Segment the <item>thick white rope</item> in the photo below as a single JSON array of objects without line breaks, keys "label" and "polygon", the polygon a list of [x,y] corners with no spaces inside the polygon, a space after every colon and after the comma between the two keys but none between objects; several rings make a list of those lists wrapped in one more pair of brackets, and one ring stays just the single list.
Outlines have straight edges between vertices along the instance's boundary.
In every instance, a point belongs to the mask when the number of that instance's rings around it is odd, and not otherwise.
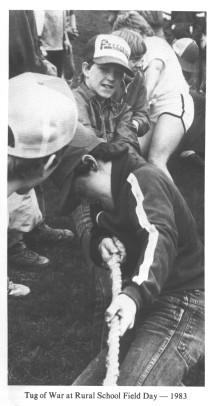
[{"label": "thick white rope", "polygon": [[[103,386],[117,386],[117,381],[119,374],[119,349],[120,327],[120,322],[117,314],[112,320],[110,324],[108,338],[107,342],[108,346],[108,352],[106,361],[106,365],[107,369],[106,376],[103,382]],[[111,274],[112,282],[112,301],[118,296],[121,291],[122,285],[121,273],[120,262],[120,255],[114,254],[112,258],[108,261],[107,265],[110,270]]]}]

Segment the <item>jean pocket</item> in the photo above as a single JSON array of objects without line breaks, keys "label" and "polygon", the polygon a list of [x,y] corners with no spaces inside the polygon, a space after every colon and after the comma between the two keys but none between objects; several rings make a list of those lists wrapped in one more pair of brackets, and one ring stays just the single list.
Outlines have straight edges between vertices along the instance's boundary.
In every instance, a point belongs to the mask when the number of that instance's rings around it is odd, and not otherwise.
[{"label": "jean pocket", "polygon": [[195,309],[191,314],[187,322],[181,338],[178,345],[178,350],[179,352],[186,362],[188,366],[192,366],[196,364],[200,356],[204,354],[204,312],[199,309]]}]

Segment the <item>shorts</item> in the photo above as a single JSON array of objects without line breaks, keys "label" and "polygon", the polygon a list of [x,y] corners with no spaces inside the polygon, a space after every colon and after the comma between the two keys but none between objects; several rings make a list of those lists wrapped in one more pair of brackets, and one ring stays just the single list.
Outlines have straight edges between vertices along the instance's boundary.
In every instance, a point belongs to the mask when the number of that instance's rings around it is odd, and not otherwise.
[{"label": "shorts", "polygon": [[152,122],[156,124],[159,117],[164,114],[168,114],[181,119],[184,128],[185,134],[192,124],[194,117],[194,105],[193,100],[190,94],[180,94],[174,97],[167,100],[163,100],[157,99],[154,104],[150,105],[150,118]]}]

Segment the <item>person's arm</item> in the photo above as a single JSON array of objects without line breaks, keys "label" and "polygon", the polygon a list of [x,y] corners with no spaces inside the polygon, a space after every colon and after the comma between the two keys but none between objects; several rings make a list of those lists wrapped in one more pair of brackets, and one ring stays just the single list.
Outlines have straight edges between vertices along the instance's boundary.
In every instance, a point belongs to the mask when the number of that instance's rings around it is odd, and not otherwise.
[{"label": "person's arm", "polygon": [[128,280],[123,288],[123,293],[129,295],[135,302],[139,311],[143,305],[151,304],[161,291],[168,277],[172,270],[173,264],[177,255],[177,248],[178,230],[175,222],[174,203],[173,193],[161,175],[157,173],[151,168],[147,168],[142,175],[143,179],[139,179],[132,174],[128,179],[130,190],[128,197],[129,203],[128,203],[132,222],[136,231],[136,238],[140,247],[140,255],[133,273],[132,277]]},{"label": "person's arm", "polygon": [[74,40],[79,36],[77,28],[76,18],[75,14],[73,10],[68,10],[67,13],[67,21],[66,28],[68,36],[70,41],[73,40]]},{"label": "person's arm", "polygon": [[165,66],[163,61],[159,59],[155,59],[151,61],[145,73],[146,84],[147,92],[147,101],[150,102],[154,97],[154,91],[159,82],[160,78],[160,76]]},{"label": "person's arm", "polygon": [[138,73],[135,78],[128,87],[127,92],[125,98],[127,103],[132,107],[133,111],[133,115],[132,122],[135,126],[137,131],[137,137],[143,136],[150,128],[149,107],[147,101],[147,93],[145,81],[144,76]]},{"label": "person's arm", "polygon": [[95,128],[94,123],[92,119],[93,115],[91,109],[91,105],[90,107],[89,101],[87,101],[84,94],[81,90],[80,85],[79,87],[73,90],[73,93],[77,104],[78,112],[78,120],[86,129],[91,131],[94,134],[98,136],[98,131],[96,127]]},{"label": "person's arm", "polygon": [[140,255],[135,269],[131,278],[123,282],[122,292],[111,304],[106,312],[106,321],[110,323],[115,315],[118,314],[120,319],[120,326],[121,336],[128,329],[133,327],[137,312],[142,310],[143,306],[152,304],[162,289],[168,277],[172,271],[172,266],[177,254],[177,240],[178,236],[173,208],[173,200],[172,195],[168,190],[167,185],[160,181],[160,177],[148,176],[148,171],[146,174],[146,185],[142,191],[138,180],[132,173],[129,178],[130,190],[128,197],[131,214],[131,220],[137,233],[137,240],[140,245]]},{"label": "person's arm", "polygon": [[132,107],[127,105],[127,103],[124,103],[122,109],[119,114],[116,115],[116,125],[112,141],[113,142],[121,144],[126,144],[130,146],[130,150],[135,150],[139,155],[140,153],[140,148],[139,143],[137,137],[137,130],[133,123],[132,122],[133,115],[133,111]]}]

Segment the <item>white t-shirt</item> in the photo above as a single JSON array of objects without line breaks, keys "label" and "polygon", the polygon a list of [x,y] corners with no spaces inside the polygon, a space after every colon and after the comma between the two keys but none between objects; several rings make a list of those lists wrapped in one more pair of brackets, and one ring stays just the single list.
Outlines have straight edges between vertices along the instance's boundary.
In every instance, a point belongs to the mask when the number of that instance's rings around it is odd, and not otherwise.
[{"label": "white t-shirt", "polygon": [[154,36],[145,38],[145,42],[147,49],[146,53],[143,58],[143,69],[148,69],[150,62],[156,59],[162,60],[164,64],[164,68],[161,73],[159,82],[154,91],[152,97],[156,98],[159,101],[164,101],[164,102],[179,96],[179,94],[189,94],[189,87],[183,75],[181,67],[177,57],[174,51],[167,41],[158,37]]},{"label": "white t-shirt", "polygon": [[64,11],[62,10],[45,10],[44,21],[42,36],[42,42],[44,47],[47,51],[52,50],[52,51],[61,50],[63,49],[63,36],[65,27],[64,26]]}]

